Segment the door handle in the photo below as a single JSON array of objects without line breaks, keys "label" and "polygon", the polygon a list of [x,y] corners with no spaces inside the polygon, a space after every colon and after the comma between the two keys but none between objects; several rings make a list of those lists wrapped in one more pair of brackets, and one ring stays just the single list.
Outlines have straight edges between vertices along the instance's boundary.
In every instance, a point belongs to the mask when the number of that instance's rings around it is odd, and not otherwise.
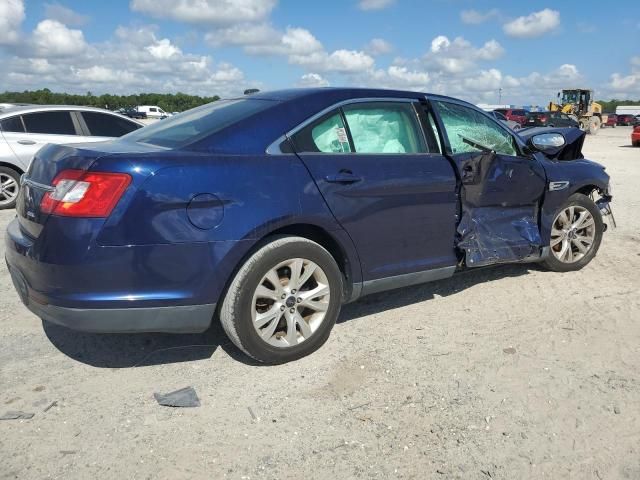
[{"label": "door handle", "polygon": [[16,142],[22,145],[32,145],[36,144],[36,142],[32,140],[19,140]]},{"label": "door handle", "polygon": [[349,184],[355,183],[360,181],[363,179],[355,175],[349,171],[341,171],[340,173],[325,176],[325,180],[330,183]]}]

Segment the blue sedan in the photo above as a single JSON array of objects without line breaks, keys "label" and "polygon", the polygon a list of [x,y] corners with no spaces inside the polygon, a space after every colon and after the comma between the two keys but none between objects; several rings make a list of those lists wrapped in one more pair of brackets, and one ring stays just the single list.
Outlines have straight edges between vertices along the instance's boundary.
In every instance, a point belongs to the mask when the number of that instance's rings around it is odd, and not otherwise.
[{"label": "blue sedan", "polygon": [[603,167],[582,157],[583,132],[576,129],[527,128],[516,134],[471,104],[444,96],[399,91],[339,88],[288,90],[218,101],[183,113],[110,142],[64,146],[48,145],[38,152],[23,178],[16,219],[8,226],[6,258],[15,287],[27,307],[42,319],[75,329],[96,332],[202,332],[219,318],[230,339],[243,351],[260,362],[279,363],[297,359],[319,348],[328,338],[343,304],[369,294],[450,277],[458,270],[509,262],[541,262],[554,271],[582,269],[596,255],[606,228],[604,217],[611,212],[609,178]]}]

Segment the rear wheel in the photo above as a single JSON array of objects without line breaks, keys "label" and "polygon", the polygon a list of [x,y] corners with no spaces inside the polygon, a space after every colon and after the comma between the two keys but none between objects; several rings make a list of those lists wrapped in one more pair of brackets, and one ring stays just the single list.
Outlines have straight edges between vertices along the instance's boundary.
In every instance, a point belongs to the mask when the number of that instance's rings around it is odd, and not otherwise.
[{"label": "rear wheel", "polygon": [[14,208],[16,203],[19,192],[20,174],[16,171],[10,168],[0,166],[0,210]]},{"label": "rear wheel", "polygon": [[557,212],[552,225],[549,255],[544,262],[545,266],[552,270],[562,272],[579,270],[588,264],[595,256],[601,243],[604,229],[604,224],[599,210],[593,201],[587,196],[580,194],[573,194]]},{"label": "rear wheel", "polygon": [[342,300],[342,275],[334,259],[328,251],[318,244],[302,237],[277,237],[272,241],[256,251],[242,266],[231,283],[220,310],[220,320],[225,331],[234,344],[246,354],[261,362],[275,364],[291,361],[310,354],[325,343],[339,314]]}]

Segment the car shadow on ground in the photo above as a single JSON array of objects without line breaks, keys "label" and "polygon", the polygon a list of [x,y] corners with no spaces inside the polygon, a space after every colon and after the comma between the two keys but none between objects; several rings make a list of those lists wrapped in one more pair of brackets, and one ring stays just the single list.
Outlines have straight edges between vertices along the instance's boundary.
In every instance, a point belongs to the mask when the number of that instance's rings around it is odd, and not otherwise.
[{"label": "car shadow on ground", "polygon": [[[155,333],[133,334],[97,334],[74,331],[43,320],[43,329],[51,343],[62,353],[75,360],[98,368],[128,368],[186,362],[210,358],[219,346],[234,359],[249,365],[257,366],[261,365],[239,351],[228,339],[218,321],[214,321],[211,327],[205,333],[180,335]],[[344,306],[338,320],[339,324],[365,316],[429,300],[437,296],[446,297],[460,292],[477,284],[512,277],[528,274],[529,270],[539,268],[534,264],[496,266],[466,271],[444,280],[367,296],[357,302]]]}]

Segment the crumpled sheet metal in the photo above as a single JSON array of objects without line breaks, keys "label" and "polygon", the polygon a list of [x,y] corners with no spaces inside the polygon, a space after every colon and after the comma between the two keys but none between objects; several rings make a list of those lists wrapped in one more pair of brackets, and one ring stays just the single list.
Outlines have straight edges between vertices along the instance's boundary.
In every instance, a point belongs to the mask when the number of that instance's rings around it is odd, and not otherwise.
[{"label": "crumpled sheet metal", "polygon": [[477,266],[514,261],[527,257],[536,251],[542,244],[533,207],[510,207],[496,206],[465,209],[457,229],[458,237],[457,246],[466,252],[466,262],[468,266]]}]

